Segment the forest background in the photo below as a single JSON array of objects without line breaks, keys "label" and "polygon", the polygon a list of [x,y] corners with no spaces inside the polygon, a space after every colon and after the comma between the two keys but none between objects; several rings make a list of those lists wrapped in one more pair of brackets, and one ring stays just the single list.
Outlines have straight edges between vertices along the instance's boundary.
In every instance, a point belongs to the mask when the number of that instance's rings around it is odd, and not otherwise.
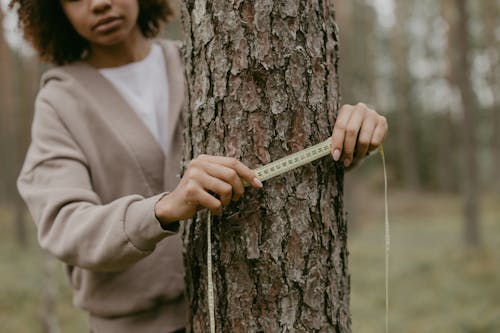
[{"label": "forest background", "polygon": [[[389,204],[392,239],[390,278],[390,318],[392,332],[500,332],[500,265],[500,111],[500,0],[430,0],[413,1],[377,0],[337,0],[336,19],[340,32],[340,62],[342,103],[366,102],[388,117],[390,128],[385,144],[389,181]],[[72,307],[70,293],[61,265],[42,252],[36,243],[36,232],[15,187],[15,181],[27,148],[35,94],[38,88],[40,74],[48,66],[37,62],[32,51],[21,42],[13,14],[7,12],[4,0],[0,18],[0,332],[87,332],[86,316]],[[376,154],[345,176],[345,199],[348,215],[353,332],[380,332],[384,326],[384,265],[383,182],[380,158]],[[174,21],[164,33],[171,38],[183,39],[180,24]]]}]

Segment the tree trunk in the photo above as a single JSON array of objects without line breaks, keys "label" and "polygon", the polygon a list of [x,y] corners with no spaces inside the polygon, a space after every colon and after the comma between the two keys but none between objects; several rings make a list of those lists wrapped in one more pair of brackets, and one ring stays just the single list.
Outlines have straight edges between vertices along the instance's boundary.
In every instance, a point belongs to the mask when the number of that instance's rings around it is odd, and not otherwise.
[{"label": "tree trunk", "polygon": [[498,50],[497,30],[500,25],[500,4],[496,1],[481,1],[481,16],[483,23],[486,48],[487,54],[491,63],[491,70],[486,77],[486,79],[493,93],[493,103],[490,110],[491,114],[493,134],[491,146],[493,161],[490,174],[491,185],[496,192],[500,194],[500,106],[500,97],[498,93],[500,89],[500,61],[498,58],[500,54]]},{"label": "tree trunk", "polygon": [[42,284],[43,286],[40,313],[40,317],[41,331],[44,333],[58,333],[61,331],[59,325],[56,308],[56,300],[58,291],[57,288],[56,261],[45,252],[42,259],[43,279]]},{"label": "tree trunk", "polygon": [[[377,57],[376,46],[378,37],[376,33],[377,18],[373,6],[362,0],[352,0],[348,1],[335,1],[335,20],[339,28],[339,73],[342,104],[354,104],[360,101],[379,107],[376,91],[376,69]],[[358,173],[354,172],[346,175],[345,181],[345,190],[343,200],[351,231],[360,227],[359,210],[355,209],[362,201],[363,196],[366,192],[366,188],[362,186]],[[358,36],[365,36],[359,39]]]},{"label": "tree trunk", "polygon": [[342,102],[352,104],[362,101],[373,105],[377,105],[376,95],[377,61],[377,54],[376,50],[377,46],[377,17],[372,5],[363,0],[351,0],[347,1],[336,1],[335,6],[336,22],[340,29],[340,47],[339,54],[341,59],[339,69],[342,91]]},{"label": "tree trunk", "polygon": [[11,52],[4,37],[3,22],[3,13],[0,8],[0,95],[0,153],[3,158],[0,159],[0,202],[7,202],[9,199],[9,192],[12,190],[11,185],[11,173],[12,165],[10,162],[10,141],[12,132],[11,119],[10,115],[14,107],[15,102],[14,97],[13,79],[12,66],[13,62]]},{"label": "tree trunk", "polygon": [[455,134],[454,126],[452,116],[449,111],[435,118],[437,124],[434,135],[436,152],[435,169],[437,176],[436,183],[439,190],[448,193],[457,193],[459,189],[457,169],[455,165],[456,157],[459,154],[457,148],[457,142],[454,138]]},{"label": "tree trunk", "polygon": [[400,1],[395,3],[397,22],[393,29],[393,44],[395,64],[395,74],[394,88],[397,92],[397,107],[399,154],[403,182],[406,188],[413,191],[417,191],[421,188],[419,173],[419,169],[417,135],[418,124],[415,116],[412,93],[412,80],[408,65],[409,57],[409,48],[408,35],[404,28],[408,25],[406,22],[410,17],[411,7],[413,2]]},{"label": "tree trunk", "polygon": [[469,18],[467,10],[467,0],[456,0],[456,3],[459,15],[458,35],[462,37],[461,47],[458,51],[458,66],[461,70],[457,74],[459,79],[458,83],[461,95],[464,114],[464,127],[463,127],[465,143],[465,175],[464,179],[465,183],[464,193],[465,199],[465,235],[466,243],[471,246],[478,246],[480,241],[479,236],[479,225],[478,198],[479,194],[478,185],[478,169],[476,153],[475,117],[474,115],[476,108],[475,97],[470,76],[471,68],[469,60],[470,55],[469,36]]},{"label": "tree trunk", "polygon": [[475,118],[474,113],[477,108],[470,75],[471,69],[469,58],[470,54],[469,29],[469,19],[466,0],[445,0],[444,4],[445,16],[449,24],[448,52],[449,62],[451,66],[449,70],[449,78],[452,84],[456,85],[460,93],[462,110],[463,110],[463,127],[462,127],[464,151],[464,173],[463,178],[464,212],[465,220],[464,237],[467,245],[472,246],[478,246],[480,242],[479,229],[479,223],[478,200],[479,193],[478,186],[478,173],[477,158],[475,153],[476,149]]},{"label": "tree trunk", "polygon": [[[186,42],[185,52],[188,102],[185,161],[203,153],[236,157],[252,168],[322,141],[330,136],[335,112],[338,108],[337,37],[332,1],[295,0],[291,1],[253,0],[229,1],[185,0],[182,10]],[[217,332],[350,332],[349,293],[346,240],[347,228],[343,212],[343,167],[333,163],[331,158],[324,159],[266,182],[262,190],[249,190],[238,204],[227,208],[222,217],[213,220],[213,257]],[[202,213],[186,225],[185,233],[187,290],[190,309],[188,331],[208,332],[206,253],[206,215]]]},{"label": "tree trunk", "polygon": [[[3,157],[0,167],[3,179],[0,180],[4,191],[2,201],[8,204],[15,213],[12,223],[14,224],[15,235],[19,245],[23,248],[27,246],[26,224],[25,218],[26,214],[25,205],[17,191],[16,184],[17,176],[21,168],[26,149],[29,143],[29,133],[35,93],[34,85],[38,82],[35,64],[19,55],[14,57],[7,43],[3,37],[3,33],[0,28],[0,77],[2,81],[2,95],[0,108],[1,120],[2,145],[0,153]],[[0,11],[0,25],[2,24],[1,9]]]},{"label": "tree trunk", "polygon": [[27,225],[27,212],[25,204],[15,187],[15,181],[22,167],[23,163],[30,141],[30,131],[33,113],[33,107],[40,75],[39,66],[35,58],[21,57],[17,57],[16,68],[18,73],[20,73],[16,88],[17,94],[16,109],[13,116],[14,131],[15,135],[11,137],[13,148],[15,148],[15,154],[10,157],[14,172],[12,176],[12,180],[14,189],[10,196],[16,210],[16,220],[14,221],[16,228],[18,243],[23,248],[28,247]]},{"label": "tree trunk", "polygon": [[[29,127],[29,124],[22,124],[23,115],[23,111],[21,104],[28,96],[22,96],[21,87],[21,79],[24,75],[22,66],[17,66],[14,60],[10,49],[3,35],[3,29],[1,29],[3,22],[3,14],[0,8],[0,80],[2,80],[1,90],[0,121],[1,140],[0,153],[3,157],[0,165],[1,175],[0,183],[2,188],[5,192],[0,195],[1,202],[7,203],[14,212],[12,222],[14,224],[15,236],[20,247],[25,248],[28,242],[27,241],[25,217],[25,206],[17,192],[15,181],[21,166],[20,135],[22,126]],[[33,101],[32,93],[28,100]]]}]

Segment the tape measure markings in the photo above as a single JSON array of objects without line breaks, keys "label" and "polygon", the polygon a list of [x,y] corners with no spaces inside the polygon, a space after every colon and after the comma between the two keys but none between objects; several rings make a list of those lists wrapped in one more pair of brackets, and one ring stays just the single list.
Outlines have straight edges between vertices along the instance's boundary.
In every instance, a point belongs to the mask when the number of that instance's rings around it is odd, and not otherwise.
[{"label": "tape measure markings", "polygon": [[[275,161],[257,168],[254,171],[257,177],[260,181],[264,181],[292,170],[330,154],[331,148],[331,138],[323,142]],[[249,186],[249,184],[243,179],[244,186]]]}]

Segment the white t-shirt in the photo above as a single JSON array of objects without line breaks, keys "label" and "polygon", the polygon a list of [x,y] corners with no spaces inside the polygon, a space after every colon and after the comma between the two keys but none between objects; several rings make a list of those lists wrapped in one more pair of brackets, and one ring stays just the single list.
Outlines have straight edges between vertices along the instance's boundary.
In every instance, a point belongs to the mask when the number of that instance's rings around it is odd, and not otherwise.
[{"label": "white t-shirt", "polygon": [[143,60],[118,67],[100,69],[99,72],[110,81],[126,101],[142,120],[166,153],[168,146],[168,98],[168,85],[167,74],[164,56],[161,47],[153,42],[150,52]]}]

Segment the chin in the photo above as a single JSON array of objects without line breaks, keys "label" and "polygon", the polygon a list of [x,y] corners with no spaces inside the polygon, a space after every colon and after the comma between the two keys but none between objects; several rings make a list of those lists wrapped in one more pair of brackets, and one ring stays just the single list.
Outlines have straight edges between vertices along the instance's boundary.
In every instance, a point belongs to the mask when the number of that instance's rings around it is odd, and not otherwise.
[{"label": "chin", "polygon": [[120,35],[116,35],[112,36],[107,36],[99,39],[94,42],[99,45],[104,47],[109,46],[111,47],[112,46],[118,45],[125,42],[126,40],[126,38],[124,36]]}]

